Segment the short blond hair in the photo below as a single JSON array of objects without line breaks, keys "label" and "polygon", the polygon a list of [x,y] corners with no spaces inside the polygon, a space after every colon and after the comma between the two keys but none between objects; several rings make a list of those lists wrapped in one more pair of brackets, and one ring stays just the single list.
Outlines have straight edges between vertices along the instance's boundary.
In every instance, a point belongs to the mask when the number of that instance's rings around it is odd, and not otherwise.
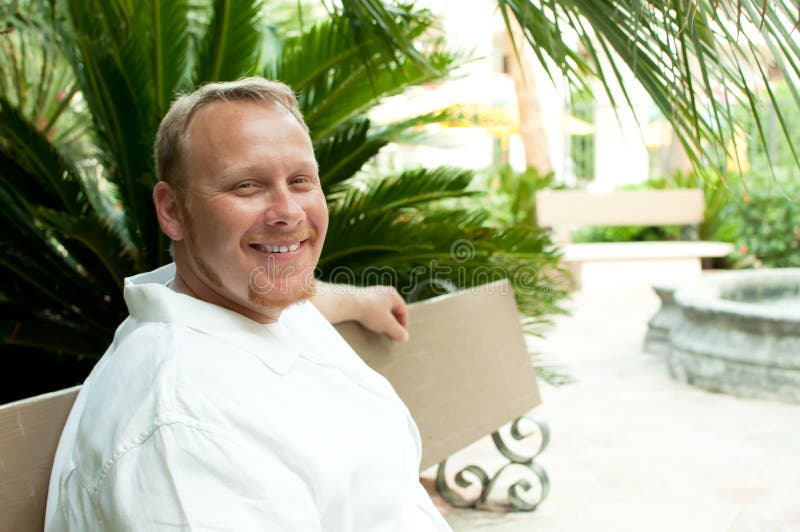
[{"label": "short blond hair", "polygon": [[175,99],[160,123],[155,142],[154,155],[158,180],[166,182],[172,187],[180,190],[185,183],[184,166],[187,147],[187,128],[194,113],[202,107],[210,103],[220,101],[241,101],[270,102],[282,106],[294,116],[308,133],[308,128],[299,109],[297,99],[291,88],[283,83],[259,77],[249,77],[234,81],[205,83],[192,93],[182,95]]}]

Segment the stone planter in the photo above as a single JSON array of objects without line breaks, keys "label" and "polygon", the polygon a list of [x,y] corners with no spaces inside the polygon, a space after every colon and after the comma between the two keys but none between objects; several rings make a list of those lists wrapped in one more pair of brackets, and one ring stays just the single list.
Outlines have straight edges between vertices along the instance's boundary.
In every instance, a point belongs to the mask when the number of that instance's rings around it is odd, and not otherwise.
[{"label": "stone planter", "polygon": [[677,289],[680,285],[676,284],[659,284],[653,286],[653,289],[661,301],[661,305],[658,311],[651,318],[648,322],[648,328],[644,342],[644,350],[650,354],[666,355],[669,351],[669,332],[675,325],[681,321],[681,310],[675,303],[674,295]]},{"label": "stone planter", "polygon": [[670,328],[668,363],[673,377],[704,389],[746,397],[755,397],[800,402],[800,269],[763,270],[728,272],[708,275],[699,281],[682,287],[675,293],[674,303],[680,312],[679,320]]}]

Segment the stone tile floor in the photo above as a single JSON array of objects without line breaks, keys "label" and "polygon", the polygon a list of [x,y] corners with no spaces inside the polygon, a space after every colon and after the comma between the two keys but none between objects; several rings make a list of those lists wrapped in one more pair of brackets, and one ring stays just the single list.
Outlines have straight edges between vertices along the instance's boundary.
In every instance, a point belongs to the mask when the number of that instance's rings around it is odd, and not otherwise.
[{"label": "stone tile floor", "polygon": [[[533,413],[550,424],[551,444],[537,461],[546,469],[551,482],[549,495],[534,513],[508,513],[454,509],[437,500],[450,525],[458,532],[653,531],[743,532],[800,531],[800,405],[739,398],[704,392],[669,379],[663,356],[644,354],[641,348],[648,318],[657,310],[658,300],[646,286],[574,294],[571,315],[559,319],[544,340],[534,340],[535,347],[549,359],[556,359],[577,382],[556,388],[542,384],[543,403]],[[478,463],[490,468],[499,464],[488,437],[451,459],[454,464]]]}]

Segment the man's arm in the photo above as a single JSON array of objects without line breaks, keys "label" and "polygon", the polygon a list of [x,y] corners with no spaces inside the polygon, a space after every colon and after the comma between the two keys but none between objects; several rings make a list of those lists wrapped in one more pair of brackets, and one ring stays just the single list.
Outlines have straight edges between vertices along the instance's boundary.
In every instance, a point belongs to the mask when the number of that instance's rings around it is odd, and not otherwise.
[{"label": "man's arm", "polygon": [[334,324],[346,321],[357,321],[370,330],[385,334],[397,341],[408,341],[408,312],[405,302],[394,287],[388,286],[359,287],[318,282],[315,295],[310,299],[327,320]]},{"label": "man's arm", "polygon": [[[308,532],[320,532],[321,526],[312,488],[263,442],[238,443],[193,425],[176,422],[162,425],[151,433],[143,442],[127,450],[108,470],[104,482],[89,495],[91,504],[76,509],[78,514],[71,517],[69,530],[286,530]],[[85,519],[94,512],[94,518]]]}]

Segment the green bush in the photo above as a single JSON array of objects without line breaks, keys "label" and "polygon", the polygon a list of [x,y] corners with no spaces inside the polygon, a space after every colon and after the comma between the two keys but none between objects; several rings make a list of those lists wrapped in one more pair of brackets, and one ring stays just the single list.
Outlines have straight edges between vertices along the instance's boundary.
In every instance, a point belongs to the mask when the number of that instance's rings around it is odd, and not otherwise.
[{"label": "green bush", "polygon": [[537,219],[535,197],[536,192],[546,188],[553,188],[554,174],[551,172],[543,175],[534,168],[528,168],[521,172],[515,172],[509,164],[504,164],[477,175],[473,183],[473,187],[487,193],[479,197],[478,204],[488,208],[491,214],[490,221],[495,225],[503,228],[524,226],[525,227],[537,227]]},{"label": "green bush", "polygon": [[779,182],[769,178],[753,178],[748,179],[750,184],[741,201],[731,203],[728,213],[738,221],[737,242],[737,265],[741,267],[800,267],[800,203],[800,185],[789,181]]},{"label": "green bush", "polygon": [[577,230],[572,233],[572,238],[573,242],[624,242],[678,240],[681,239],[682,226],[600,226],[581,229]]}]

